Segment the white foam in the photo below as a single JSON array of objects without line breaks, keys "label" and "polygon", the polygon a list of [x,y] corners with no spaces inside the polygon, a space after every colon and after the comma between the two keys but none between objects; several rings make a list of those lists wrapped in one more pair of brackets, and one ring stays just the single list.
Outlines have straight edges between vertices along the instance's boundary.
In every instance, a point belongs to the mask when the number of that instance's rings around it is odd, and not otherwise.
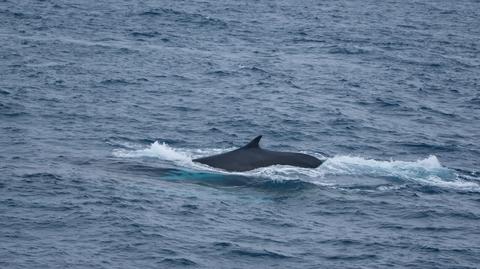
[{"label": "white foam", "polygon": [[[441,165],[437,157],[433,155],[414,161],[401,161],[397,160],[383,161],[354,156],[335,156],[326,160],[319,168],[312,169],[278,165],[260,168],[245,172],[229,172],[192,162],[192,159],[228,151],[232,149],[191,149],[173,148],[166,144],[156,141],[145,149],[118,149],[113,151],[113,156],[129,158],[152,157],[171,162],[179,166],[218,173],[260,177],[275,180],[288,180],[297,179],[325,186],[335,186],[340,184],[337,182],[338,176],[351,180],[351,185],[360,185],[367,182],[358,181],[358,178],[389,178],[398,181],[399,185],[409,181],[421,184],[472,191],[480,191],[480,186],[477,182],[460,179],[456,172]],[[392,189],[380,187],[379,190]]]},{"label": "white foam", "polygon": [[423,175],[436,175],[441,174],[445,177],[451,176],[451,170],[442,166],[436,156],[432,155],[427,158],[414,161],[397,161],[399,160],[382,161],[353,156],[336,156],[327,160],[321,167],[327,174],[355,175],[359,174],[366,175],[388,177],[388,176],[397,177],[404,179],[409,179],[422,176]]},{"label": "white foam", "polygon": [[477,182],[467,181],[459,178],[459,175],[453,170],[443,166],[435,155],[431,155],[425,159],[421,159],[414,161],[400,161],[396,160],[382,161],[353,156],[336,156],[327,160],[319,169],[324,171],[324,175],[368,176],[375,177],[387,177],[404,181],[414,182],[426,185],[438,186],[438,187],[459,189],[469,191],[480,191],[480,186]]},{"label": "white foam", "polygon": [[117,149],[113,151],[113,155],[117,157],[125,157],[129,158],[142,157],[149,157],[160,158],[162,159],[176,162],[177,161],[183,163],[187,163],[191,162],[191,157],[185,153],[179,152],[165,143],[160,143],[156,141],[148,147],[144,149],[132,150],[121,149]]}]

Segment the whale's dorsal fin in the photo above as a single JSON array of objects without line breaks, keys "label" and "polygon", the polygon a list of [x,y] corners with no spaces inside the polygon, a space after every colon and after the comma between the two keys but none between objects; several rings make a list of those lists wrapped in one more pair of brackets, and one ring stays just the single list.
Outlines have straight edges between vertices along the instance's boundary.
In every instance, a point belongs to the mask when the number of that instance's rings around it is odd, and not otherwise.
[{"label": "whale's dorsal fin", "polygon": [[259,135],[246,145],[242,148],[260,148],[259,144],[260,140],[262,137],[262,135]]}]

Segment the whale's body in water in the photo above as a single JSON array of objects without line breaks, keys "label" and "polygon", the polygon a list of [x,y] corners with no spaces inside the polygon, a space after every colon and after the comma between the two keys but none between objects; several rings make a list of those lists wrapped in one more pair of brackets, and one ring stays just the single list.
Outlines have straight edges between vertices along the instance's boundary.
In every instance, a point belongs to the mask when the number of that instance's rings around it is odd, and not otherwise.
[{"label": "whale's body in water", "polygon": [[192,161],[197,162],[228,171],[233,171],[240,172],[273,165],[287,165],[308,168],[315,168],[321,165],[323,161],[315,157],[302,153],[280,152],[267,150],[260,148],[259,143],[262,136],[258,136],[245,146],[232,151],[212,156],[195,159]]}]

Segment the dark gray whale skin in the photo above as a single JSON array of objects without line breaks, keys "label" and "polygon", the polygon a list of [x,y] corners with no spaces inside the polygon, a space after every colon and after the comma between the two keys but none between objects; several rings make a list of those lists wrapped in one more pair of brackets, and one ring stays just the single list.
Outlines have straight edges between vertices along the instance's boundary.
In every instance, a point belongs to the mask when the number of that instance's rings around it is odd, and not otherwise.
[{"label": "dark gray whale skin", "polygon": [[323,161],[315,157],[302,153],[280,152],[267,150],[260,148],[259,143],[262,136],[258,136],[245,146],[232,151],[212,156],[195,159],[193,161],[213,167],[222,169],[227,171],[240,172],[252,170],[257,168],[270,166],[273,165],[287,165],[308,168],[315,168],[321,165]]}]

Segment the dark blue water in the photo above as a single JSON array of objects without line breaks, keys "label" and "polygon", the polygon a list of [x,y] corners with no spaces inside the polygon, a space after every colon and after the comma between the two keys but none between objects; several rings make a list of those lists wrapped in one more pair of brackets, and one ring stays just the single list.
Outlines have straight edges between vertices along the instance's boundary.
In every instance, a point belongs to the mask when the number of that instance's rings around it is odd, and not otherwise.
[{"label": "dark blue water", "polygon": [[[480,2],[473,0],[457,1],[209,1],[116,1],[0,0],[0,268],[479,268],[480,257]],[[192,158],[229,150],[244,144],[261,133],[263,147],[275,150],[305,152],[327,160],[318,168],[270,167],[243,173],[227,173],[190,162]]]}]

